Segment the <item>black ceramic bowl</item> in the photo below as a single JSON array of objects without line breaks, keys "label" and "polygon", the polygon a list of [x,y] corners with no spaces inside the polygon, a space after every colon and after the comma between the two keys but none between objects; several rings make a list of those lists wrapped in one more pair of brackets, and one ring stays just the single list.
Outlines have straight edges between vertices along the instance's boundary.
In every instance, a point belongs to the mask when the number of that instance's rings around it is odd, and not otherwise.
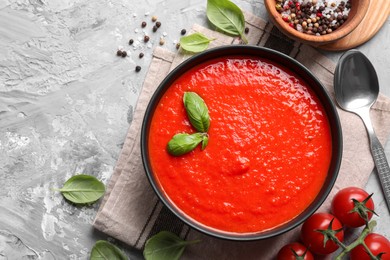
[{"label": "black ceramic bowl", "polygon": [[[321,82],[306,68],[301,64],[295,60],[279,52],[270,49],[253,46],[232,45],[230,46],[216,48],[205,51],[188,59],[173,70],[161,83],[153,95],[147,108],[142,126],[141,139],[141,149],[143,164],[148,178],[152,187],[159,198],[177,217],[193,228],[211,236],[232,240],[243,241],[249,241],[269,238],[279,235],[296,227],[304,221],[318,209],[327,197],[333,186],[336,180],[341,162],[342,152],[342,133],[338,115],[334,104]],[[158,181],[152,170],[148,153],[148,140],[150,125],[154,111],[160,99],[175,80],[188,70],[194,66],[209,60],[225,56],[231,56],[233,55],[260,57],[284,66],[301,77],[309,85],[321,102],[326,112],[330,124],[332,140],[332,156],[330,165],[324,185],[312,203],[300,214],[289,222],[270,230],[254,233],[243,233],[245,234],[227,232],[208,227],[194,220],[186,215],[172,203],[159,185]]]}]

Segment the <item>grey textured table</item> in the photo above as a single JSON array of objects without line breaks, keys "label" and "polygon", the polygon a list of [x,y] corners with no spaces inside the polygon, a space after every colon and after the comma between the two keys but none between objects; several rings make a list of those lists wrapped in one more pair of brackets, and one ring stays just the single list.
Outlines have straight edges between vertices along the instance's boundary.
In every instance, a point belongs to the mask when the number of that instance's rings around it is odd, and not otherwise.
[{"label": "grey textured table", "polygon": [[[132,118],[134,108],[150,61],[153,48],[159,45],[160,37],[165,39],[164,47],[174,51],[182,28],[188,29],[195,23],[208,26],[205,14],[206,0],[192,0],[188,1],[170,0],[124,1],[68,0],[0,0],[0,229],[0,259],[87,259],[93,244],[99,239],[111,239],[93,229],[92,225],[98,206],[76,207],[66,202],[58,192],[53,192],[52,188],[59,187],[72,175],[82,173],[94,175],[107,183],[111,174]],[[379,33],[370,41],[358,48],[369,57],[377,70],[382,93],[390,97],[390,29],[389,18]],[[374,198],[379,216],[377,230],[390,237],[390,218],[381,194],[376,174],[372,174],[366,189],[376,194]],[[261,0],[234,0],[239,7],[267,19],[265,9]],[[146,44],[136,44],[144,38],[141,26],[142,21],[149,23],[147,27],[151,40]],[[151,33],[151,15],[156,15],[163,26],[155,33]],[[139,254],[121,244],[132,259],[139,258]],[[127,58],[116,57],[118,47],[128,51]],[[336,62],[341,53],[323,52]],[[135,47],[127,45],[130,37],[136,41]],[[143,68],[138,74],[133,70],[138,64]],[[390,144],[386,144],[386,152],[390,156]],[[141,51],[146,55],[141,59],[137,56]]]}]

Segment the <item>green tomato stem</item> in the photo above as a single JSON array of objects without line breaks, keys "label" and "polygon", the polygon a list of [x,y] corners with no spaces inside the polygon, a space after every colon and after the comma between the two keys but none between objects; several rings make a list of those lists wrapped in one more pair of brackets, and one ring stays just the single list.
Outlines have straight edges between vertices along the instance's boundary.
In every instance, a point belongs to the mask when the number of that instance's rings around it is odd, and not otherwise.
[{"label": "green tomato stem", "polygon": [[376,221],[374,220],[368,223],[368,224],[363,230],[358,238],[353,242],[349,245],[345,247],[344,245],[343,250],[335,259],[336,260],[341,260],[351,251],[356,247],[359,245],[363,245],[369,254],[372,258],[372,259],[376,259],[375,258],[367,246],[365,245],[364,240],[368,234],[372,232],[373,229],[376,225]]}]

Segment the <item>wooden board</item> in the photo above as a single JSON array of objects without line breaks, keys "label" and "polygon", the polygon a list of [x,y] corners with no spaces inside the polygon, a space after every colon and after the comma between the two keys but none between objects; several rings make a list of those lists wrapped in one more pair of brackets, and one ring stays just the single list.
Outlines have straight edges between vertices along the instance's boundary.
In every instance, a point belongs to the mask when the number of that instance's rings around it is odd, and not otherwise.
[{"label": "wooden board", "polygon": [[366,14],[361,23],[357,26],[355,30],[345,37],[335,42],[328,44],[317,46],[316,47],[321,49],[333,51],[338,51],[350,49],[358,46],[364,43],[372,38],[378,31],[383,25],[386,21],[390,14],[390,0],[371,0],[368,10]]}]

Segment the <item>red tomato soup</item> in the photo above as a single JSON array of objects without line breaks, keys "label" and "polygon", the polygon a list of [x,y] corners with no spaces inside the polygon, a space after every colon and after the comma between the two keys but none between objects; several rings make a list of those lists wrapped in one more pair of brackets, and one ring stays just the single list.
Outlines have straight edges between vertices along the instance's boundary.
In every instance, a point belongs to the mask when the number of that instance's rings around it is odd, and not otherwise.
[{"label": "red tomato soup", "polygon": [[[149,136],[149,152],[152,170],[163,191],[176,206],[191,218],[209,227],[228,232],[247,233],[269,230],[293,219],[311,203],[319,192],[325,180],[331,160],[331,135],[329,123],[325,112],[319,100],[305,82],[291,71],[270,61],[249,57],[237,57],[233,56],[216,59],[203,63],[183,74],[170,87],[161,99],[153,116]],[[187,117],[183,102],[183,94],[190,91],[195,92],[203,98],[209,110],[210,119],[209,140],[208,146],[201,152],[201,144],[190,153],[177,157],[170,155],[167,150],[167,143],[176,133],[196,133]]]}]

